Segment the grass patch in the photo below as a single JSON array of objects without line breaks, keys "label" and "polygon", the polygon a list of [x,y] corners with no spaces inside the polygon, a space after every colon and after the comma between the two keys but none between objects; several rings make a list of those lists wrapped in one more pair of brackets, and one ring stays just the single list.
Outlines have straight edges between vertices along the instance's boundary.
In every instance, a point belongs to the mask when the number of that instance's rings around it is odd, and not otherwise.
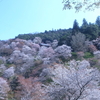
[{"label": "grass patch", "polygon": [[70,53],[72,54],[72,58],[75,58],[73,59],[77,58],[77,53],[75,52]]},{"label": "grass patch", "polygon": [[84,56],[83,56],[85,59],[92,58],[94,57],[92,53],[88,52],[85,52]]},{"label": "grass patch", "polygon": [[76,61],[81,60],[83,59],[79,57],[78,56],[76,52],[72,52],[71,54],[72,54],[71,60],[75,59]]}]

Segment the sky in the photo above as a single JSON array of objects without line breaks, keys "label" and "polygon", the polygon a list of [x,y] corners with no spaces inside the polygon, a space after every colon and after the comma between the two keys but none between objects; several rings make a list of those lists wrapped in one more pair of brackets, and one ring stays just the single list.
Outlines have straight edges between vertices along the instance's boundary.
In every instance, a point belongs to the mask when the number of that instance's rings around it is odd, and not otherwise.
[{"label": "sky", "polygon": [[63,10],[63,6],[62,1],[64,0],[0,0],[0,40],[5,40],[9,39],[14,38],[20,34],[34,33],[43,32],[46,30],[49,31],[49,30],[62,29],[66,29],[71,28],[73,27],[73,23],[76,18],[80,26],[82,23],[83,18],[86,18],[87,21],[93,23],[94,23],[98,15],[99,17],[100,13],[100,9],[98,9],[94,11],[88,12],[88,11],[84,13],[83,11],[78,12],[80,13],[75,13],[75,10]]}]

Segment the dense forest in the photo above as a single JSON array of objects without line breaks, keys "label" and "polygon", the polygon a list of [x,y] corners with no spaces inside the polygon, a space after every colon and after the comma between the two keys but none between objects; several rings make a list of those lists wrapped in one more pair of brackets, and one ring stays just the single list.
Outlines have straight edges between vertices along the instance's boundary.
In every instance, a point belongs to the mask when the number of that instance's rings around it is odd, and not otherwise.
[{"label": "dense forest", "polygon": [[14,38],[18,38],[28,40],[32,40],[36,37],[41,37],[44,43],[48,42],[46,41],[51,41],[51,42],[56,39],[57,41],[58,39],[59,45],[66,44],[70,46],[71,44],[72,36],[80,32],[81,33],[85,35],[86,39],[91,41],[92,40],[96,39],[100,34],[100,17],[99,15],[96,19],[95,23],[90,23],[89,21],[89,24],[85,18],[84,17],[82,25],[80,27],[77,20],[75,19],[73,23],[73,27],[68,29],[64,29],[52,30],[38,33],[34,33],[20,34]]}]

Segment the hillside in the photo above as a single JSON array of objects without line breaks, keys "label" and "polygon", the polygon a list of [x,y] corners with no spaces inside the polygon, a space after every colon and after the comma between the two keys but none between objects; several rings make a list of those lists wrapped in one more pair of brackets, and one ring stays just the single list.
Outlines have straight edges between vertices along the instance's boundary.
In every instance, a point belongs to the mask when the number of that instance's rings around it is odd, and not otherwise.
[{"label": "hillside", "polygon": [[73,27],[68,29],[64,29],[52,30],[48,30],[50,31],[45,30],[45,32],[30,33],[24,34],[20,34],[14,38],[18,38],[28,40],[32,40],[36,37],[41,37],[42,41],[43,42],[45,43],[49,41],[50,42],[54,42],[52,41],[56,39],[58,41],[58,45],[67,44],[68,46],[72,46],[71,45],[72,36],[80,32],[80,33],[84,34],[87,40],[91,41],[97,39],[100,34],[100,16],[98,16],[95,22],[96,23],[90,23],[89,21],[89,24],[85,18],[83,18],[82,24],[80,27],[78,21],[75,19],[73,23]]},{"label": "hillside", "polygon": [[92,100],[100,100],[100,73],[99,69],[100,63],[100,52],[98,48],[96,47],[99,47],[99,38],[93,41],[88,42],[88,51],[83,51],[87,49],[85,49],[82,51],[78,51],[75,48],[73,53],[71,47],[64,44],[59,46],[58,45],[58,41],[54,40],[48,43],[43,43],[41,38],[40,37],[36,37],[32,40],[25,40],[16,38],[5,41],[0,41],[0,100]]}]

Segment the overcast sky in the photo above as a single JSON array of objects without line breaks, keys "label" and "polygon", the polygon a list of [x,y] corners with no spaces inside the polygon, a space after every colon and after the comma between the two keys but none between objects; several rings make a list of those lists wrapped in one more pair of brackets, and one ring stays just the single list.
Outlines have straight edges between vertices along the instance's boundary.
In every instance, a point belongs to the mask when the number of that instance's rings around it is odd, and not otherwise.
[{"label": "overcast sky", "polygon": [[44,32],[45,30],[64,29],[72,28],[74,19],[75,20],[76,18],[80,26],[82,23],[83,18],[86,18],[87,21],[90,22],[94,23],[98,15],[99,17],[100,13],[100,9],[94,11],[88,12],[83,12],[75,13],[75,11],[73,10],[69,10],[63,11],[62,9],[63,7],[62,0],[0,0],[0,40],[4,40],[8,39],[13,38],[19,34],[31,33],[38,32]]}]

